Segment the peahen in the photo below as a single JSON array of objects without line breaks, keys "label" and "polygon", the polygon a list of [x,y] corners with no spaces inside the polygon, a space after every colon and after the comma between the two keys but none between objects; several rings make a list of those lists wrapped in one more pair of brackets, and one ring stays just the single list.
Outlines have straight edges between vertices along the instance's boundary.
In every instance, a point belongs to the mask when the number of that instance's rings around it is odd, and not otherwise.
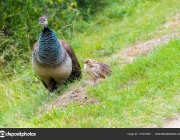
[{"label": "peahen", "polygon": [[75,79],[80,79],[82,75],[81,70],[81,68],[77,58],[71,46],[66,42],[62,40],[59,40],[54,32],[49,28],[48,23],[46,16],[43,16],[39,18],[39,24],[45,25],[44,26],[44,27],[41,34],[40,34],[38,42],[34,43],[34,48],[32,56],[32,63],[33,69],[35,72],[41,79],[44,85],[49,91],[49,92],[53,92],[57,90],[59,86],[60,86],[68,82],[68,81],[71,82]]}]

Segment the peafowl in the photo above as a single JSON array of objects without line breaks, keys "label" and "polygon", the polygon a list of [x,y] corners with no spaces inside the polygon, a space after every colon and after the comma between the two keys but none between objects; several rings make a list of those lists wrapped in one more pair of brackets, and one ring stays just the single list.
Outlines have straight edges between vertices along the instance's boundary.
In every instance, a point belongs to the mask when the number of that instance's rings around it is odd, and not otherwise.
[{"label": "peafowl", "polygon": [[72,82],[75,79],[80,79],[82,75],[81,70],[81,68],[77,58],[72,48],[68,43],[63,40],[59,40],[56,35],[50,28],[48,25],[48,22],[46,16],[43,16],[39,18],[39,24],[45,25],[39,37],[39,40],[34,44],[34,48],[32,56],[32,64],[34,72],[40,77],[44,85],[49,91],[49,92],[53,92],[57,90],[59,86],[63,85],[68,82]]},{"label": "peafowl", "polygon": [[93,85],[95,84],[98,78],[102,78],[105,79],[107,75],[111,73],[112,71],[111,69],[107,64],[101,63],[95,60],[88,59],[84,61],[84,71],[89,75],[92,77],[93,77],[94,81]]}]

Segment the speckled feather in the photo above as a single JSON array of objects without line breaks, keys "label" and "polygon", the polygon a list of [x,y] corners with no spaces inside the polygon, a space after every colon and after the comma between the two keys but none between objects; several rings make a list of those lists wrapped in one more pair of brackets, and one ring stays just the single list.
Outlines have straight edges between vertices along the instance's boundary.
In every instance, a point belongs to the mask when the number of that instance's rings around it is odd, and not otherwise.
[{"label": "speckled feather", "polygon": [[107,75],[111,73],[112,71],[111,69],[107,64],[101,63],[95,60],[87,59],[84,63],[84,69],[87,74],[94,78],[94,85],[96,81],[96,79],[101,78],[105,79]]}]

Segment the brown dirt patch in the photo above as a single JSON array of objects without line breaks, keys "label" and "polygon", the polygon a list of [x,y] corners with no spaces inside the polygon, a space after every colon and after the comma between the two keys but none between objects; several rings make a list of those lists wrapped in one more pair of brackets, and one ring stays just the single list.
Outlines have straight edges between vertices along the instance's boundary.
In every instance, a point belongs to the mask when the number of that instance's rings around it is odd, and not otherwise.
[{"label": "brown dirt patch", "polygon": [[[65,108],[69,105],[75,103],[77,105],[84,105],[93,103],[97,103],[101,101],[94,97],[89,97],[87,93],[86,94],[87,87],[91,86],[93,85],[93,81],[91,80],[84,80],[78,83],[74,86],[71,87],[63,93],[56,99],[55,100],[51,105],[47,104],[45,104],[43,109],[40,110],[40,113],[42,113],[46,111],[52,110],[54,108]],[[86,85],[83,85],[84,84]]]},{"label": "brown dirt patch", "polygon": [[122,64],[132,63],[136,57],[136,56],[143,55],[147,55],[149,51],[151,51],[155,46],[159,46],[165,44],[167,44],[170,40],[178,37],[179,35],[179,33],[172,33],[170,34],[164,35],[158,38],[155,38],[151,40],[145,42],[139,43],[123,50],[123,51],[117,54],[113,55],[113,58],[117,58],[118,57],[122,59]]},{"label": "brown dirt patch", "polygon": [[166,119],[164,125],[163,124],[162,128],[180,128],[180,116],[178,116],[173,119]]}]

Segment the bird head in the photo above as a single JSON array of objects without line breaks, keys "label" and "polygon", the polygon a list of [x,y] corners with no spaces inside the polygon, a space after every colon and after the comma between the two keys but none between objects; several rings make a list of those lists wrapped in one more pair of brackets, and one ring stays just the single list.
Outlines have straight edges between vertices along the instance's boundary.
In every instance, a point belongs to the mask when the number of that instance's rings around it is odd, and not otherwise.
[{"label": "bird head", "polygon": [[92,59],[91,61],[91,59],[86,59],[84,62],[84,64],[91,64]]},{"label": "bird head", "polygon": [[41,24],[45,26],[46,28],[48,26],[48,22],[46,16],[43,16],[39,18],[38,26],[40,24]]}]

